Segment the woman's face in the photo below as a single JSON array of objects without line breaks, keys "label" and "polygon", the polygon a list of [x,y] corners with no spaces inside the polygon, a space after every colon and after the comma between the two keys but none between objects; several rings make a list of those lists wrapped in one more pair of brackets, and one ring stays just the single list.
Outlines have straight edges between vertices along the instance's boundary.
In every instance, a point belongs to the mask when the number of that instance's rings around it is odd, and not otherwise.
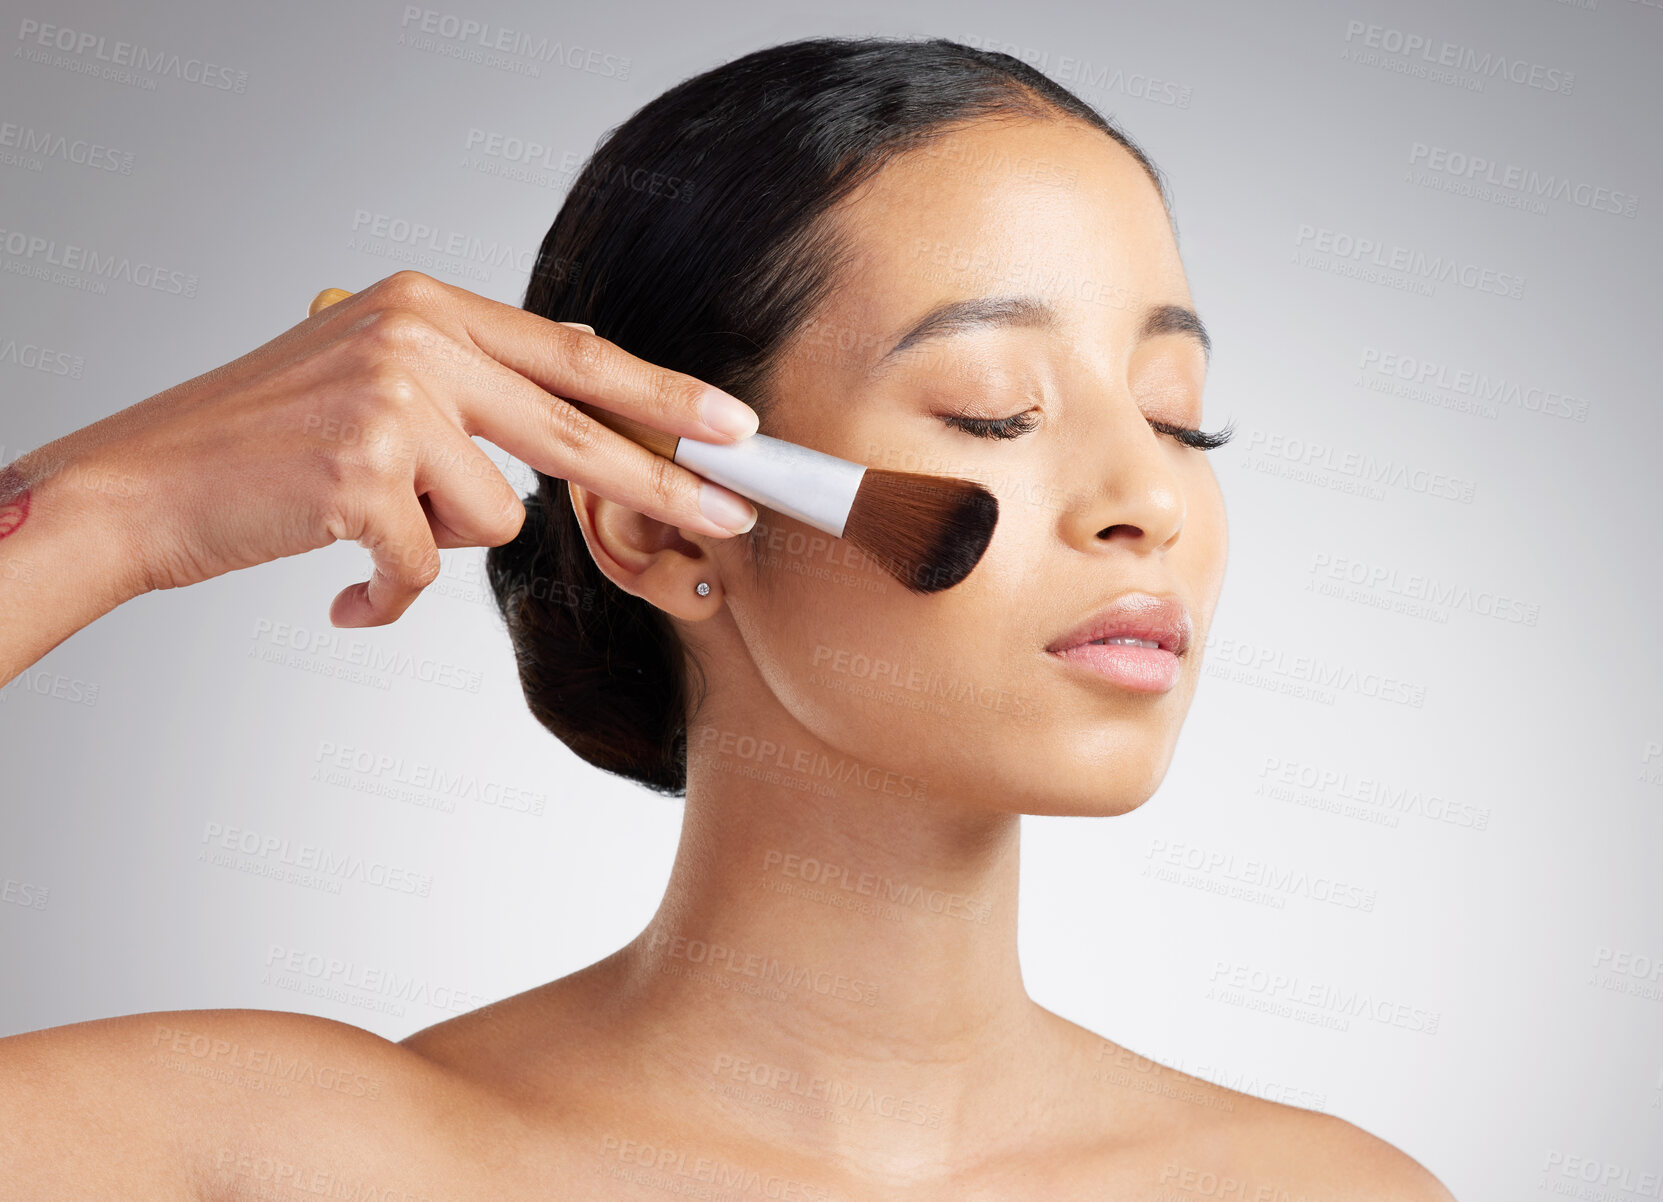
[{"label": "woman's face", "polygon": [[[1224,504],[1207,455],[1151,428],[1150,420],[1200,428],[1206,357],[1200,337],[1183,329],[1146,333],[1150,309],[1193,306],[1173,234],[1155,186],[1127,150],[1082,123],[984,119],[888,166],[836,214],[857,255],[833,297],[780,358],[764,432],[872,466],[969,478],[986,484],[999,498],[999,523],[982,561],[960,585],[926,596],[911,592],[845,542],[765,510],[751,539],[708,540],[745,660],[731,683],[759,694],[737,712],[756,734],[779,709],[835,752],[925,781],[927,796],[990,810],[1042,814],[1116,814],[1141,805],[1162,780],[1200,673],[1201,649],[1222,584],[1227,542]],[[1045,649],[1119,597],[1131,591],[1178,598],[1193,626],[1175,685],[1165,691],[1132,691]],[[946,301],[1032,297],[1055,310],[1050,325],[1031,318],[944,331],[888,353],[923,316]],[[958,429],[943,418],[1002,419],[1026,413],[1027,433],[996,439]]]}]

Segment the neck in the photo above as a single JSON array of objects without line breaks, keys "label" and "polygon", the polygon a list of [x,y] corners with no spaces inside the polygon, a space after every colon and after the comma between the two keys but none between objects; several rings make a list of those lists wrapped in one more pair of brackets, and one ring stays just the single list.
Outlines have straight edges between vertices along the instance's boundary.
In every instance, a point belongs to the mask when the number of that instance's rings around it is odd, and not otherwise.
[{"label": "neck", "polygon": [[783,1099],[864,1099],[867,1109],[894,1119],[792,1122],[807,1145],[917,1152],[920,1141],[959,1139],[977,1119],[1009,1110],[1020,1081],[1040,1071],[1035,1040],[1051,1017],[1025,994],[1017,952],[1019,818],[928,796],[926,784],[844,756],[788,721],[792,736],[759,743],[725,733],[763,727],[715,721],[689,729],[687,801],[679,848],[664,899],[648,927],[615,958],[607,1005],[620,1030],[649,1031],[654,1059],[677,1072],[675,1087],[750,1097],[761,1107],[777,1107]]}]

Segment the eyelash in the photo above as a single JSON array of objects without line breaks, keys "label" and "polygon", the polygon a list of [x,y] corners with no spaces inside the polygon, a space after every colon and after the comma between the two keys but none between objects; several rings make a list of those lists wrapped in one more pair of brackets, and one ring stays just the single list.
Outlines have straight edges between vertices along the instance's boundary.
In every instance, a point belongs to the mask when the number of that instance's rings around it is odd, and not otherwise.
[{"label": "eyelash", "polygon": [[1037,425],[1038,418],[1031,409],[1009,417],[996,419],[982,419],[966,417],[959,415],[942,415],[942,419],[949,427],[959,429],[978,437],[997,439],[1013,439],[1029,432]]},{"label": "eyelash", "polygon": [[[959,429],[974,436],[993,439],[1013,439],[1029,432],[1038,424],[1038,418],[1031,409],[1009,417],[996,419],[980,419],[954,415],[943,415],[942,419],[949,427]],[[1159,433],[1170,435],[1182,445],[1206,451],[1214,450],[1226,444],[1234,434],[1233,423],[1216,433],[1207,433],[1199,429],[1180,426],[1152,419],[1149,424]]]}]

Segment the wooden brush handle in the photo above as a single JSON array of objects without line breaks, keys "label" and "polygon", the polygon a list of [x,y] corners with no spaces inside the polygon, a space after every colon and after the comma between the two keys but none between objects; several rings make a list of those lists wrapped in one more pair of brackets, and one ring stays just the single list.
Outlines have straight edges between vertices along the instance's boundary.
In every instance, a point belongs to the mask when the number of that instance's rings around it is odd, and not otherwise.
[{"label": "wooden brush handle", "polygon": [[[590,403],[563,398],[588,416],[634,442],[659,455],[673,460],[680,437]],[[322,290],[309,305],[308,316],[314,316],[323,309],[352,295],[349,291],[336,288]],[[580,322],[559,322],[561,324],[594,332],[592,327]]]},{"label": "wooden brush handle", "polygon": [[593,404],[567,399],[569,403],[590,417],[641,446],[665,458],[673,460],[680,441],[681,436],[669,433]]},{"label": "wooden brush handle", "polygon": [[309,307],[308,317],[314,316],[324,308],[353,295],[351,292],[336,288],[330,288],[322,291],[314,298]]}]

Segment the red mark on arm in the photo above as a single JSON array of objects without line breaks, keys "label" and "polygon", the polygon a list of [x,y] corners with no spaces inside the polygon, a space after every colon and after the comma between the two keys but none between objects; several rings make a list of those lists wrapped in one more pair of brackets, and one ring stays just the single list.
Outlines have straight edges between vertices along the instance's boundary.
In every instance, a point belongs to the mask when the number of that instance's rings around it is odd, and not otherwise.
[{"label": "red mark on arm", "polygon": [[7,537],[23,525],[29,511],[31,495],[27,482],[14,463],[0,471],[0,539]]}]

